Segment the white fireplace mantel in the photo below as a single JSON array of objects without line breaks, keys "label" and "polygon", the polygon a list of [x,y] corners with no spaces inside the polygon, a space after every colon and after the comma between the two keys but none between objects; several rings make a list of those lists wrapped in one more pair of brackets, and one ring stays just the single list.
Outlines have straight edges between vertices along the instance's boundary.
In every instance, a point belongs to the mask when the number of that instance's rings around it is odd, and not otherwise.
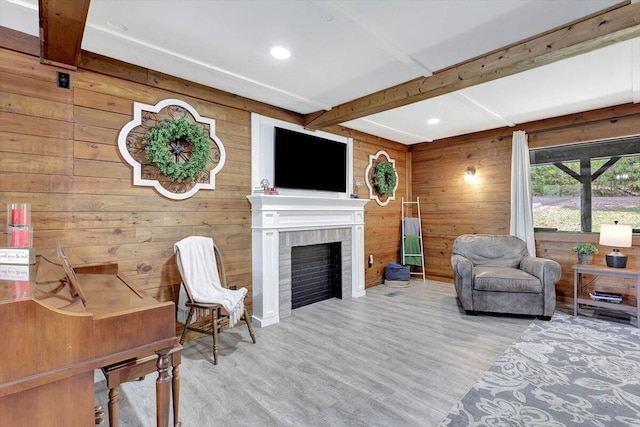
[{"label": "white fireplace mantel", "polygon": [[256,326],[263,327],[279,322],[279,294],[280,240],[279,236],[280,232],[349,228],[351,232],[351,294],[342,297],[359,297],[365,295],[364,214],[364,206],[370,200],[362,199],[253,194],[247,197],[252,206],[252,250],[253,284],[253,321]]}]

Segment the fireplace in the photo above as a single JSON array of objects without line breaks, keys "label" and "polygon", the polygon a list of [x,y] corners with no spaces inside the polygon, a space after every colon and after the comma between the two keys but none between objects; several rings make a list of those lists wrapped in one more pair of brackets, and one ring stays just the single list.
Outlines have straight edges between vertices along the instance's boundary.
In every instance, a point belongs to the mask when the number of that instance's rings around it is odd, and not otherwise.
[{"label": "fireplace", "polygon": [[342,297],[341,267],[342,263],[340,242],[291,247],[291,310],[329,299]]},{"label": "fireplace", "polygon": [[256,194],[247,197],[252,205],[252,256],[253,278],[253,326],[263,327],[276,323],[282,318],[290,316],[292,307],[291,278],[291,253],[293,247],[333,243],[338,244],[340,248],[340,263],[341,275],[340,292],[343,298],[359,297],[365,295],[364,276],[365,272],[364,235],[364,206],[369,200],[364,199],[330,198]]},{"label": "fireplace", "polygon": [[332,229],[298,230],[281,231],[280,235],[279,252],[279,297],[279,317],[284,318],[290,316],[293,305],[292,300],[292,248],[297,247],[305,247],[311,245],[327,244],[331,243],[340,245],[341,294],[341,298],[349,298],[353,296],[352,264],[352,246],[351,229],[347,228]]}]

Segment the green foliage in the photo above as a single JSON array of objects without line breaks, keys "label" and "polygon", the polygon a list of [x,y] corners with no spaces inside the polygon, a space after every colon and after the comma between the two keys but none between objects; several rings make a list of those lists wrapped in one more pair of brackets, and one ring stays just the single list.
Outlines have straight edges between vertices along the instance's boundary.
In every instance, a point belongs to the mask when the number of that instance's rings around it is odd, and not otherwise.
[{"label": "green foliage", "polygon": [[396,187],[397,181],[396,171],[395,170],[393,164],[387,161],[384,161],[377,164],[375,169],[374,178],[374,182],[377,189],[380,194],[388,197],[393,195]]},{"label": "green foliage", "polygon": [[[205,169],[210,159],[210,146],[211,142],[208,134],[202,127],[195,123],[191,123],[185,116],[177,119],[161,121],[153,128],[146,132],[143,142],[146,146],[145,151],[147,160],[156,167],[165,176],[175,182],[191,181],[198,177]],[[170,144],[175,143],[183,139],[193,147],[189,157],[185,162],[176,161],[175,155],[169,149]]]},{"label": "green foliage", "polygon": [[[629,156],[620,159],[604,173],[598,176],[592,183],[592,196],[599,197],[640,196],[640,156]],[[531,166],[532,195],[537,196],[575,196],[580,194],[580,183],[568,174],[553,165]],[[606,163],[608,159],[592,160],[591,169],[592,174],[597,171]],[[563,164],[578,174],[580,174],[579,162],[575,161]]]},{"label": "green foliage", "polygon": [[[562,206],[550,206],[539,206],[534,208],[534,227],[554,228],[563,231],[581,231],[581,214],[580,209]],[[635,206],[603,209],[593,212],[592,223],[592,232],[599,232],[601,224],[610,224],[617,220],[623,224],[630,224],[635,228],[640,228],[640,205]]]},{"label": "green foliage", "polygon": [[[640,227],[640,205],[637,200],[640,195],[640,155],[622,157],[603,173],[594,176],[610,158],[592,159],[590,167],[591,175],[596,177],[591,184],[592,227],[591,231],[598,232],[600,224],[613,223],[614,219],[626,224],[630,224],[635,228]],[[582,196],[580,182],[554,165],[531,166],[532,194],[538,202],[534,204],[534,227],[554,228],[563,231],[582,231],[580,200]],[[562,163],[567,167],[579,175],[581,165],[576,161]]]},{"label": "green foliage", "polygon": [[599,252],[598,248],[593,244],[591,243],[586,243],[582,242],[577,244],[573,247],[573,251],[577,253],[578,254],[589,255],[598,254]]}]

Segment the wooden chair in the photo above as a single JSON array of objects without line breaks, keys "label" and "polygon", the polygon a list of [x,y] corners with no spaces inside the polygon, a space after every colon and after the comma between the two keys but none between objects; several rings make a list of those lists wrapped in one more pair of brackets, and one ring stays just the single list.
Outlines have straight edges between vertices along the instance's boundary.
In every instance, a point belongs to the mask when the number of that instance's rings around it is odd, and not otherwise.
[{"label": "wooden chair", "polygon": [[[177,264],[182,278],[182,284],[189,300],[184,304],[190,309],[180,339],[180,345],[184,342],[187,330],[213,335],[213,351],[214,365],[218,364],[219,351],[218,336],[219,332],[230,326],[230,313],[224,308],[222,303],[215,302],[199,302],[194,295],[194,282],[189,277],[193,278],[188,269],[193,267],[193,260],[185,259],[186,253],[179,248],[185,244],[199,245],[205,254],[205,261],[209,256],[215,264],[221,287],[232,291],[246,294],[246,288],[228,287],[222,254],[211,238],[199,236],[190,236],[176,243],[175,247]],[[245,320],[252,342],[256,344],[256,338],[247,309],[243,306],[242,314],[239,320]],[[199,310],[209,310],[211,317],[211,322],[191,323],[193,316]],[[202,277],[203,282],[215,282],[215,277]],[[208,276],[215,276],[214,272]],[[245,296],[241,296],[242,302]],[[199,257],[204,254],[200,253]]]}]

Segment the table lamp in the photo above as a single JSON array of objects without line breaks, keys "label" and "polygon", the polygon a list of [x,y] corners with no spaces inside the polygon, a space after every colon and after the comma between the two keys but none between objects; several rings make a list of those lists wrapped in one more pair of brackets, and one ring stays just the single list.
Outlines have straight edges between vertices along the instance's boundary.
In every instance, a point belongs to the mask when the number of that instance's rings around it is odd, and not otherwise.
[{"label": "table lamp", "polygon": [[602,224],[601,227],[599,244],[606,246],[612,246],[613,250],[611,253],[606,255],[606,263],[608,267],[619,268],[625,268],[627,263],[627,256],[620,252],[620,247],[632,247],[632,227],[629,225],[618,224],[618,221],[614,221],[614,224]]}]

